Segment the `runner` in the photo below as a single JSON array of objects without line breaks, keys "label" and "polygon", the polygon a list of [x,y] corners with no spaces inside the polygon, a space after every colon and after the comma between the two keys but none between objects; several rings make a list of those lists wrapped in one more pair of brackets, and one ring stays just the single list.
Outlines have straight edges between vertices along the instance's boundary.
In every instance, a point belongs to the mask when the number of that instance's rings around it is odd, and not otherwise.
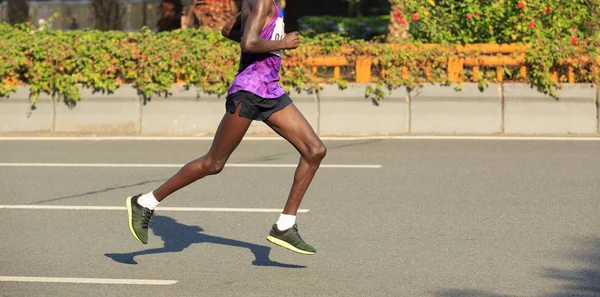
[{"label": "runner", "polygon": [[210,149],[205,155],[188,163],[167,181],[155,190],[144,195],[140,194],[127,198],[126,203],[130,230],[135,238],[143,244],[148,243],[148,226],[158,204],[167,197],[182,188],[204,177],[220,173],[231,154],[237,147],[243,138],[253,120],[264,122],[297,149],[301,156],[286,204],[278,220],[272,227],[267,237],[270,242],[301,254],[313,255],[317,251],[299,236],[296,215],[305,194],[326,153],[326,148],[308,122],[279,85],[280,69],[283,50],[295,49],[298,45],[298,31],[284,36],[284,25],[280,10],[274,0],[244,0],[240,14],[228,22],[222,30],[224,36],[241,44],[242,53],[239,70],[229,90],[225,106],[226,112],[218,128]]}]

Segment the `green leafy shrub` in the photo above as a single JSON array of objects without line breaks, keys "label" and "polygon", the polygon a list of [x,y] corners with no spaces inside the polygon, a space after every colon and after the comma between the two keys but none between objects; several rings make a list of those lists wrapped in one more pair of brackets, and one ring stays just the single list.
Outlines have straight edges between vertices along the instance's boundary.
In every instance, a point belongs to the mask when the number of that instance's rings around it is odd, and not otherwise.
[{"label": "green leafy shrub", "polygon": [[[311,80],[312,70],[304,65],[309,59],[326,55],[345,57],[352,66],[360,55],[374,59],[372,82],[378,86],[376,90],[370,89],[367,96],[382,99],[384,86],[390,89],[406,86],[410,89],[429,83],[448,84],[448,61],[451,56],[465,57],[452,43],[504,41],[529,44],[525,57],[528,82],[540,91],[555,96],[554,88],[566,80],[567,66],[572,65],[578,82],[600,83],[600,75],[594,72],[593,63],[600,55],[600,31],[591,29],[598,25],[589,19],[597,14],[596,8],[583,11],[579,5],[551,6],[549,14],[545,6],[535,7],[532,0],[521,7],[518,1],[503,1],[507,5],[516,5],[503,11],[514,15],[495,14],[498,22],[504,21],[511,30],[475,24],[462,31],[460,25],[446,20],[436,20],[446,15],[449,20],[460,17],[472,22],[481,7],[481,23],[492,22],[483,20],[487,6],[474,6],[487,1],[469,0],[455,7],[441,5],[452,1],[440,1],[416,6],[417,1],[407,1],[409,8],[413,7],[418,14],[411,23],[412,38],[399,45],[382,43],[378,40],[353,40],[346,34],[329,33],[301,36],[301,46],[295,51],[285,51],[281,75],[281,84],[287,90],[315,90],[320,86]],[[46,27],[38,28],[25,24],[15,27],[0,23],[0,97],[8,96],[16,90],[15,82],[30,85],[32,105],[41,93],[60,96],[68,105],[73,105],[80,99],[79,88],[85,87],[104,92],[112,92],[125,83],[133,85],[146,100],[155,95],[167,96],[175,82],[198,87],[203,91],[220,95],[225,94],[238,69],[240,52],[239,45],[222,37],[219,31],[206,29],[153,33],[146,28],[134,33],[115,31],[104,32],[92,30],[62,32],[50,30]],[[482,88],[496,81],[494,69],[483,69],[478,78]],[[506,80],[521,81],[517,69],[505,68]],[[328,81],[343,88],[348,85],[348,80],[343,78]],[[528,27],[529,14],[550,19],[535,20],[533,28]],[[549,16],[562,9],[571,13],[573,17]],[[438,42],[446,46],[426,47],[423,43]],[[551,71],[559,74],[558,82],[552,79]],[[468,68],[462,75],[468,79],[470,74]],[[489,29],[488,33],[477,36],[485,28]],[[469,20],[465,15],[470,10],[473,14]],[[429,21],[421,17],[429,14]],[[552,26],[555,17],[558,25]],[[577,60],[583,56],[588,60]]]},{"label": "green leafy shrub", "polygon": [[16,89],[6,81],[18,81],[31,86],[31,100],[34,104],[40,93],[44,93],[62,96],[68,104],[73,104],[80,99],[78,90],[80,86],[104,92],[112,92],[124,83],[131,83],[143,95],[148,98],[154,94],[165,95],[175,82],[179,80],[188,85],[199,85],[205,92],[222,94],[226,91],[236,71],[239,60],[239,46],[231,42],[227,42],[218,32],[206,29],[154,34],[146,28],[136,33],[113,31],[104,32],[93,30],[63,32],[59,31],[41,30],[25,25],[14,27],[4,24],[0,26],[0,78],[5,82],[0,89],[0,96],[7,96]]},{"label": "green leafy shrub", "polygon": [[[599,55],[600,37],[600,0],[575,0],[571,1],[553,0],[467,0],[463,1],[435,0],[420,1],[414,0],[390,0],[391,3],[403,3],[404,11],[394,13],[392,17],[404,24],[409,24],[409,39],[406,43],[427,43],[448,45],[485,43],[498,44],[527,44],[531,47],[526,51],[527,80],[540,91],[556,97],[553,87],[567,80],[566,74],[569,59],[587,57],[588,63],[573,63],[576,79],[580,82],[599,82],[598,74],[594,75],[591,61],[595,60]],[[493,74],[484,73],[480,84],[485,85],[492,81]],[[505,69],[510,79],[516,79],[518,73],[510,69]],[[554,81],[550,73],[554,71],[559,73],[559,81]]]},{"label": "green leafy shrub", "polygon": [[395,17],[410,24],[410,34],[415,41],[427,43],[454,44],[489,43],[533,43],[539,38],[555,39],[560,38],[568,38],[570,43],[572,38],[582,39],[598,33],[600,26],[600,0],[574,0],[570,1],[556,0],[466,0],[462,1],[436,0],[421,1],[413,0],[390,0],[391,3],[404,2],[404,14],[396,13]]},{"label": "green leafy shrub", "polygon": [[387,35],[387,27],[389,20],[389,15],[384,16],[355,18],[325,16],[312,16],[299,19],[300,33],[309,37],[313,37],[320,34],[329,33],[335,33],[342,34],[352,39],[359,39],[370,40]]},{"label": "green leafy shrub", "polygon": [[[60,97],[69,105],[74,106],[80,99],[79,89],[83,87],[92,89],[97,92],[112,92],[124,84],[131,84],[146,100],[157,95],[167,97],[174,83],[195,86],[207,93],[222,95],[226,93],[238,69],[240,54],[239,44],[223,38],[220,31],[205,29],[152,33],[147,28],[135,33],[90,30],[61,32],[31,26],[26,24],[14,27],[0,23],[0,79],[3,83],[0,88],[0,97],[6,97],[16,90],[16,82],[30,86],[30,100],[33,105],[41,93]],[[349,46],[356,43],[338,35],[321,35],[314,38],[302,38],[302,46],[295,51],[286,51],[282,68],[282,86],[287,90],[316,90],[317,84],[311,82],[311,69],[302,65],[308,58],[330,54],[344,45]],[[339,80],[341,86],[348,82]]]}]

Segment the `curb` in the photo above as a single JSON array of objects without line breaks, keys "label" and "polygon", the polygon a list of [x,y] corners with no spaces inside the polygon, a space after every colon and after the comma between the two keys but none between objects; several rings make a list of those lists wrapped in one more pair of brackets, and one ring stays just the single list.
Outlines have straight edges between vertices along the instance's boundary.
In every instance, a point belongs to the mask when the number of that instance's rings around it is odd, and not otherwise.
[{"label": "curb", "polygon": [[[319,93],[294,92],[289,95],[319,135],[337,137],[474,136],[524,136],[579,137],[600,136],[600,89],[589,84],[566,85],[558,91],[561,99],[555,100],[524,84],[495,84],[481,92],[475,83],[464,83],[461,91],[455,91],[453,86],[428,85],[409,93],[403,88],[386,92],[384,101],[375,102],[365,99],[364,92],[367,85],[353,84],[343,91],[334,85],[327,85]],[[18,136],[22,137],[43,136],[119,136],[134,137],[139,136],[200,137],[213,135],[224,113],[225,97],[205,94],[194,88],[188,90],[178,87],[168,99],[156,97],[144,105],[133,87],[122,87],[110,95],[98,93],[93,94],[87,89],[82,90],[82,100],[71,110],[61,102],[46,95],[40,97],[35,111],[29,111],[28,87],[20,87],[10,98],[0,100],[0,136]],[[254,122],[248,131],[247,136],[278,136],[262,122]]]}]

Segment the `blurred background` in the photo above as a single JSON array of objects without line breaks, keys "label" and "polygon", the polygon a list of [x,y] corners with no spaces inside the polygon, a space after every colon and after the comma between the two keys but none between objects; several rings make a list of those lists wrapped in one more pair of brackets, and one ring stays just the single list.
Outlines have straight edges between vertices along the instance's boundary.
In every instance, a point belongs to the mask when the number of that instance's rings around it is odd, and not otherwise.
[{"label": "blurred background", "polygon": [[[35,24],[46,22],[56,13],[60,15],[51,22],[51,29],[66,30],[73,30],[89,28],[108,30],[136,31],[146,26],[155,31],[165,31],[177,29],[182,27],[190,27],[203,25],[222,24],[222,20],[235,13],[241,4],[241,0],[104,0],[0,0],[0,22],[4,21],[13,24],[29,21]],[[373,29],[385,30],[389,19],[390,4],[388,0],[278,0],[280,6],[283,10],[287,31],[298,30],[302,24],[314,23],[327,16],[342,18],[364,18],[376,24],[378,19],[381,26]],[[325,20],[322,24],[327,25]]]}]

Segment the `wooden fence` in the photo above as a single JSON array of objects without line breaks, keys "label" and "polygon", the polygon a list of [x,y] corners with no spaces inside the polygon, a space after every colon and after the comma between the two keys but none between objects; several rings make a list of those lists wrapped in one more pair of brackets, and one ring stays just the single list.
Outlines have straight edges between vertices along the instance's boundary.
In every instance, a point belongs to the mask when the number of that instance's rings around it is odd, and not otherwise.
[{"label": "wooden fence", "polygon": [[[519,72],[519,76],[526,81],[527,77],[527,68],[525,65],[525,52],[530,47],[526,45],[506,44],[470,44],[472,45],[455,46],[457,55],[448,57],[447,68],[449,81],[455,83],[464,82],[463,71],[466,67],[472,68],[472,81],[477,82],[478,73],[480,72],[480,67],[492,67],[496,68],[496,78],[500,83],[504,78],[504,67],[520,67]],[[340,78],[340,67],[355,67],[355,83],[368,83],[372,82],[372,67],[377,58],[369,56],[358,56],[353,66],[348,59],[343,56],[326,56],[310,58],[305,65],[312,68],[312,81],[318,81],[318,67],[334,67],[333,78],[337,80]],[[575,83],[575,73],[573,64],[578,63],[590,63],[590,58],[582,57],[578,59],[568,59],[560,63],[567,66],[566,80],[571,84]],[[600,75],[600,57],[598,57],[592,67],[594,75]],[[552,79],[557,83],[559,79],[558,71],[551,71]],[[421,46],[425,49],[430,49],[441,47],[441,45],[431,44]],[[404,67],[402,76],[406,79],[409,74],[409,69]],[[425,73],[429,76],[432,70],[426,68]],[[379,75],[385,76],[384,68]]]}]

